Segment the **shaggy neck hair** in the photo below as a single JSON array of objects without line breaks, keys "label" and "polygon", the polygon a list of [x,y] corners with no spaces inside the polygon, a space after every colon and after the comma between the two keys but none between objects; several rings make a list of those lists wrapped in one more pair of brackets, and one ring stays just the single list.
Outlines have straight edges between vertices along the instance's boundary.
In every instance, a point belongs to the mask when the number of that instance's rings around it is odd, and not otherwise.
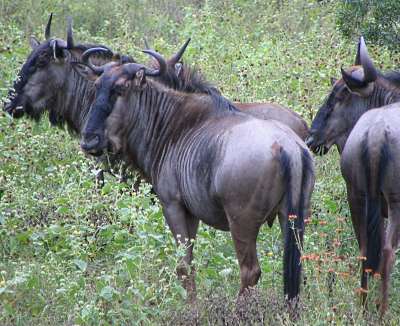
[{"label": "shaggy neck hair", "polygon": [[[113,141],[117,148],[122,149],[124,156],[129,157],[130,163],[142,169],[147,178],[154,184],[157,178],[161,166],[172,147],[180,150],[193,141],[200,141],[199,132],[212,122],[223,117],[230,116],[242,115],[230,102],[215,94],[191,94],[172,90],[153,80],[147,80],[146,84],[142,90],[135,90],[131,91],[117,102],[119,109],[113,111],[107,120],[107,131],[109,139]],[[221,129],[225,120],[223,120],[217,129]]]}]

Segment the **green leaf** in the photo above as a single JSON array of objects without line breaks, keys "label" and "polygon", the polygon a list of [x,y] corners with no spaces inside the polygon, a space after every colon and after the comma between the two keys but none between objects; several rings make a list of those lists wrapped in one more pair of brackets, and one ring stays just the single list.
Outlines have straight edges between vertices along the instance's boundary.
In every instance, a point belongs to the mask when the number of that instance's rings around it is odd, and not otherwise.
[{"label": "green leaf", "polygon": [[111,301],[115,290],[113,287],[109,286],[104,286],[106,287],[103,287],[100,293],[100,297],[101,297],[107,301]]},{"label": "green leaf", "polygon": [[106,183],[108,184],[105,184],[101,191],[102,195],[106,195],[110,193],[112,191],[112,187],[110,183]]},{"label": "green leaf", "polygon": [[232,272],[232,268],[227,268],[222,270],[219,272],[219,276],[220,275],[224,277],[225,277],[229,276]]},{"label": "green leaf", "polygon": [[70,209],[69,208],[64,206],[60,206],[57,210],[57,213],[62,214],[64,215],[69,213],[70,211]]},{"label": "green leaf", "polygon": [[84,261],[79,259],[74,259],[73,261],[76,266],[82,271],[85,272],[87,268],[87,262]]}]

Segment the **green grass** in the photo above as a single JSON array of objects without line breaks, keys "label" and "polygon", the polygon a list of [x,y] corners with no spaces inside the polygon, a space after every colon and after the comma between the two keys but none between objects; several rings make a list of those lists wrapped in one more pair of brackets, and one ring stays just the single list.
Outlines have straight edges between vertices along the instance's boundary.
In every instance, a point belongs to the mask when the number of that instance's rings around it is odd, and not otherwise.
[{"label": "green grass", "polygon": [[[25,119],[15,121],[0,112],[0,325],[130,325],[193,324],[195,320],[204,325],[234,323],[236,294],[239,288],[239,270],[229,234],[201,225],[195,247],[195,264],[197,272],[198,316],[184,305],[186,295],[175,275],[175,269],[183,255],[183,248],[177,248],[163,219],[162,211],[145,183],[136,194],[130,184],[121,184],[108,175],[103,190],[96,189],[93,172],[95,164],[80,152],[78,141],[63,130],[52,128],[45,119],[38,124]],[[76,40],[102,42],[124,53],[129,53],[143,61],[148,60],[140,52],[143,35],[162,53],[171,54],[191,35],[192,42],[185,55],[185,60],[196,65],[232,99],[244,101],[274,101],[291,107],[310,121],[330,89],[330,76],[339,77],[340,66],[353,64],[357,40],[349,43],[335,29],[335,4],[296,0],[286,4],[241,1],[225,2],[180,2],[110,1],[98,8],[97,1],[88,0],[84,9],[79,1],[63,2],[56,6],[50,2],[3,1],[0,25],[0,95],[4,97],[17,71],[29,52],[27,38],[32,33],[42,38],[48,12],[55,11],[55,34],[65,38],[65,14],[73,15]],[[316,158],[317,179],[312,201],[312,221],[306,228],[304,255],[313,258],[303,263],[307,281],[302,291],[301,314],[296,323],[308,325],[377,323],[373,305],[378,284],[373,281],[369,312],[363,316],[355,290],[359,287],[359,268],[357,245],[352,231],[344,184],[340,174],[337,151],[332,150],[326,157]],[[254,298],[254,304],[240,323],[289,324],[288,315],[282,307],[282,248],[279,228],[276,222],[273,228],[263,227],[258,240],[259,257],[263,273]],[[390,310],[386,317],[387,324],[400,323],[399,268],[393,270]],[[370,47],[371,56],[382,69],[392,69],[398,64],[385,49]],[[337,277],[329,292],[328,285],[333,274]]]}]

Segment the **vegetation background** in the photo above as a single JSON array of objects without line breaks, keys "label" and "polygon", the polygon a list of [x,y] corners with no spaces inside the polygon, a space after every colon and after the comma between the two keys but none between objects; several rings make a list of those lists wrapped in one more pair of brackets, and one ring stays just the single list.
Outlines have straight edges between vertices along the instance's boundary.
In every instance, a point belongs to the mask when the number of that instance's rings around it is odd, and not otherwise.
[{"label": "vegetation background", "polygon": [[[165,225],[161,210],[148,185],[142,184],[139,192],[134,192],[131,183],[122,184],[109,175],[101,191],[95,186],[93,162],[82,155],[76,138],[69,136],[66,131],[50,127],[46,118],[38,124],[26,119],[14,120],[0,112],[0,325],[155,325],[291,324],[282,302],[282,246],[278,223],[271,228],[262,227],[258,243],[262,277],[251,299],[252,304],[238,314],[235,302],[239,284],[239,271],[229,234],[201,225],[195,248],[195,261],[199,301],[197,313],[184,305],[186,294],[175,276],[175,269],[184,251],[176,247],[171,234]],[[358,35],[341,33],[350,21],[343,20],[343,1],[243,1],[189,1],[119,0],[99,1],[1,0],[0,8],[0,96],[4,98],[21,65],[29,53],[28,36],[33,34],[41,39],[49,13],[54,12],[53,35],[65,39],[66,15],[72,15],[74,22],[75,38],[83,42],[100,42],[143,61],[148,60],[141,53],[144,35],[162,54],[170,55],[190,36],[192,41],[185,55],[186,62],[198,66],[231,100],[250,101],[274,101],[294,109],[310,122],[330,89],[330,77],[339,77],[340,67],[353,64]],[[340,174],[336,149],[324,157],[315,159],[318,175],[312,202],[313,212],[305,234],[304,270],[308,282],[303,286],[298,323],[306,325],[376,323],[375,300],[379,283],[372,282],[368,312],[363,314],[359,304],[359,254],[351,225],[343,180]],[[393,271],[390,309],[384,322],[394,325],[400,324],[400,286],[399,269],[397,263]],[[371,55],[378,67],[387,70],[398,66],[399,58],[384,47],[368,43]]]}]

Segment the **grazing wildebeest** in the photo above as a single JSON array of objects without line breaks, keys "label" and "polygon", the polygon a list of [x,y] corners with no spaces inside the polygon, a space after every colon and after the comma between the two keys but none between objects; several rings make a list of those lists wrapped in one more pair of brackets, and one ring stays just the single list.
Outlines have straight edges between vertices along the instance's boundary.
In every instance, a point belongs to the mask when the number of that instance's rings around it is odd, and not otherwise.
[{"label": "grazing wildebeest", "polygon": [[[182,47],[172,56],[167,61],[167,68],[165,73],[158,79],[163,83],[171,88],[185,92],[194,93],[204,93],[208,94],[214,92],[221,95],[220,91],[213,85],[206,81],[204,77],[198,69],[194,69],[180,61],[185,50],[191,39],[188,39]],[[309,132],[307,124],[303,118],[298,114],[290,109],[275,103],[244,103],[234,102],[235,107],[248,114],[264,120],[273,119],[288,125],[292,130],[296,132],[303,141],[309,136]],[[146,40],[145,45],[148,50],[150,48]],[[152,61],[153,65],[157,67],[157,61]]]},{"label": "grazing wildebeest", "polygon": [[[368,274],[381,272],[382,276],[382,300],[380,308],[383,315],[388,306],[388,288],[390,272],[394,261],[394,253],[399,243],[400,231],[399,206],[400,194],[397,183],[399,178],[400,164],[400,133],[399,129],[400,117],[400,95],[400,72],[381,74],[375,67],[368,54],[365,42],[361,36],[359,43],[355,63],[350,69],[342,70],[342,79],[335,81],[331,92],[315,117],[310,130],[311,135],[307,143],[314,152],[322,155],[326,153],[332,145],[336,144],[341,155],[341,170],[347,186],[347,191],[353,225],[362,256],[367,258],[362,264],[361,287],[366,291],[368,287]],[[386,234],[383,227],[384,215],[389,218]],[[365,303],[366,296],[364,294],[363,299]]]},{"label": "grazing wildebeest", "polygon": [[[49,111],[49,120],[54,125],[63,126],[65,122],[69,130],[75,133],[79,133],[89,106],[85,104],[93,98],[93,84],[82,78],[72,70],[71,62],[79,60],[83,52],[95,45],[75,45],[73,41],[71,21],[69,19],[67,34],[67,41],[50,37],[52,17],[51,13],[45,31],[45,41],[41,43],[35,38],[31,36],[30,43],[32,51],[23,65],[13,86],[8,95],[8,100],[3,109],[17,119],[25,114],[38,121],[45,111]],[[97,62],[101,64],[110,61],[111,51],[104,52],[102,58]]]},{"label": "grazing wildebeest", "polygon": [[[304,219],[309,212],[310,198],[314,183],[313,159],[303,141],[288,127],[274,120],[261,120],[242,113],[227,100],[218,94],[185,93],[168,88],[155,80],[145,77],[155,74],[153,70],[142,65],[133,63],[121,65],[110,63],[101,67],[81,66],[81,73],[90,79],[96,80],[96,97],[82,135],[81,146],[87,153],[97,155],[110,145],[138,168],[152,185],[161,202],[166,220],[177,242],[186,246],[186,255],[182,264],[178,269],[178,274],[189,294],[189,300],[195,300],[194,268],[189,273],[187,268],[192,260],[193,241],[196,236],[199,220],[215,228],[231,232],[240,266],[241,285],[239,293],[256,284],[261,273],[256,250],[256,241],[259,230],[263,223],[273,221],[277,213],[284,230],[284,294],[290,300],[296,298],[299,293],[301,271],[300,250],[303,241]],[[159,61],[159,71],[166,71],[166,61],[154,51],[146,51]],[[114,106],[110,101],[110,97],[118,95]]]},{"label": "grazing wildebeest", "polygon": [[[8,100],[3,109],[15,118],[20,118],[25,114],[37,121],[42,117],[44,112],[48,112],[50,123],[60,127],[66,126],[71,133],[77,135],[83,127],[90,105],[94,98],[94,84],[79,76],[72,67],[72,63],[79,60],[85,50],[100,45],[82,44],[74,44],[71,19],[68,20],[67,41],[51,37],[51,31],[52,13],[45,28],[45,41],[41,43],[35,38],[31,36],[30,43],[32,51],[23,65],[13,86],[8,95]],[[99,52],[94,61],[97,65],[111,61],[113,55],[112,50]],[[118,161],[116,157],[112,157],[102,160],[105,164],[111,163],[115,165]],[[124,61],[133,61],[130,57],[124,56],[118,59]],[[102,171],[98,177],[102,182]],[[100,47],[108,49],[104,45]]]}]

